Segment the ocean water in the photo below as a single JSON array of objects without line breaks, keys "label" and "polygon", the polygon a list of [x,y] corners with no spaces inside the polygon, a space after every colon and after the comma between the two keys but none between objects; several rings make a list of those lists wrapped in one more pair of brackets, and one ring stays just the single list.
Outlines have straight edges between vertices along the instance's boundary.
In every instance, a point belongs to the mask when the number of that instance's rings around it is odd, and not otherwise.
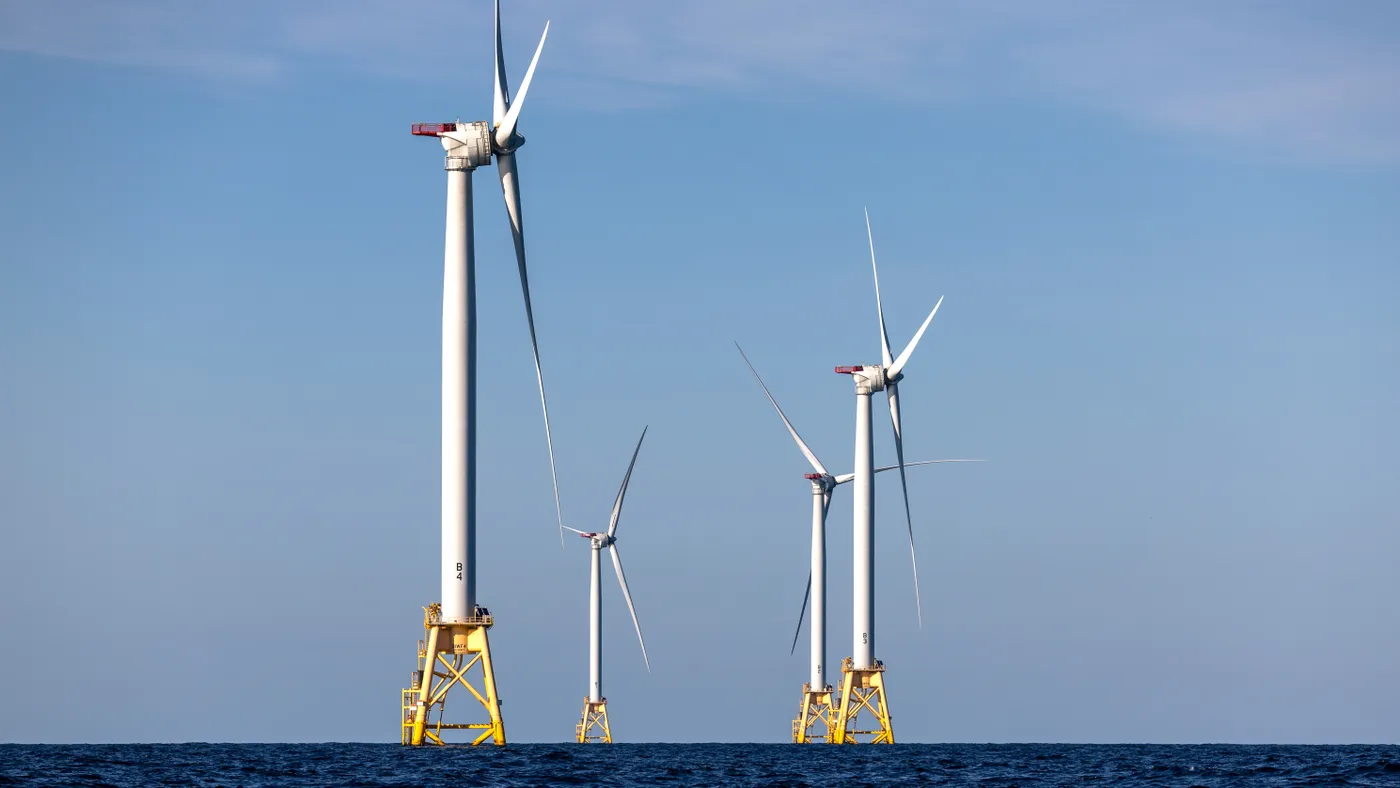
[{"label": "ocean water", "polygon": [[1028,744],[1004,745],[922,745],[848,747],[759,744],[619,744],[615,745],[529,744],[479,748],[459,747],[411,749],[392,744],[137,744],[129,745],[0,745],[0,786],[583,786],[866,786],[923,785],[1028,786],[1309,786],[1313,785],[1400,786],[1400,746],[1080,745]]}]

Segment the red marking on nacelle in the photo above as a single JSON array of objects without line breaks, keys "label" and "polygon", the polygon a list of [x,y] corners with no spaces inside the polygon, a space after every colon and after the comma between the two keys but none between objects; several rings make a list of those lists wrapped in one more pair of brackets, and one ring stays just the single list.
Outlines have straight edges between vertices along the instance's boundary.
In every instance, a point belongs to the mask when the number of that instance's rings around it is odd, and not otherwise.
[{"label": "red marking on nacelle", "polygon": [[823,479],[823,475],[819,473],[808,473],[804,475],[804,479],[813,480],[813,481]]},{"label": "red marking on nacelle", "polygon": [[863,371],[863,366],[859,365],[854,366],[838,366],[833,370],[838,374],[851,374]]},{"label": "red marking on nacelle", "polygon": [[425,136],[439,136],[443,133],[457,130],[457,123],[416,123],[412,124],[411,131],[412,135]]}]

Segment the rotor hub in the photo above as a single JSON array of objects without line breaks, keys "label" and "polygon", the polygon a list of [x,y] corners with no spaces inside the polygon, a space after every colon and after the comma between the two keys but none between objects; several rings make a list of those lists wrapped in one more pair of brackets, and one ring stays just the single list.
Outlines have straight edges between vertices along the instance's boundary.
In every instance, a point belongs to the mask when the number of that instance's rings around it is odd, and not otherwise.
[{"label": "rotor hub", "polygon": [[498,155],[505,155],[512,154],[522,146],[526,140],[524,136],[517,132],[513,132],[505,144],[498,143],[493,133],[491,136],[491,147],[494,153]]}]

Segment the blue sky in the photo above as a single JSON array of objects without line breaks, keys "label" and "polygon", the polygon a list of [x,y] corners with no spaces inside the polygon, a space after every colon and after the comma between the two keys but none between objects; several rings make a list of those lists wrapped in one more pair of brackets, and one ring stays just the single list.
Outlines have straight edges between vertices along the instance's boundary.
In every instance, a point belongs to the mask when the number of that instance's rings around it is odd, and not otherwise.
[{"label": "blue sky", "polygon": [[[947,298],[901,385],[908,458],[982,456],[990,462],[910,471],[925,613],[918,629],[896,484],[877,485],[878,639],[901,741],[1397,742],[1397,526],[1400,239],[1400,116],[1395,9],[1387,3],[1175,3],[1131,10],[1110,3],[858,3],[536,3],[506,4],[508,68],[517,83],[546,18],[552,30],[522,118],[521,168],[536,315],[553,419],[565,523],[586,530],[603,525],[637,433],[650,424],[618,533],[654,669],[646,674],[619,592],[605,588],[605,684],[618,740],[785,741],[807,660],[786,654],[806,571],[808,498],[804,464],[732,346],[737,338],[808,442],[834,471],[851,464],[851,396],[830,367],[879,359],[862,208],[871,209],[892,343],[902,347],[939,295]],[[487,3],[199,3],[0,2],[0,628],[0,741],[391,741],[438,547],[438,355],[444,182],[439,147],[408,135],[409,123],[490,115],[490,17]],[[485,170],[475,176],[481,324],[480,598],[499,618],[493,637],[509,735],[516,741],[568,740],[587,684],[587,549],[575,538],[560,553],[534,376],[499,187]],[[841,489],[831,510],[830,652],[849,652],[850,496]],[[696,692],[736,699],[728,724],[689,710]],[[877,420],[877,461],[894,458],[887,428]]]}]

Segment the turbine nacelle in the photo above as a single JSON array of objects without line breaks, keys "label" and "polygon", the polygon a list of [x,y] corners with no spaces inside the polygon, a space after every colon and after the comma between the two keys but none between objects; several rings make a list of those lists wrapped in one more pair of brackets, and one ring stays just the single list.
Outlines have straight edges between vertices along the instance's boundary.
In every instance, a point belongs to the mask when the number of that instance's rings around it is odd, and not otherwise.
[{"label": "turbine nacelle", "polygon": [[411,131],[414,136],[431,136],[439,138],[447,155],[446,169],[473,169],[490,164],[493,151],[490,123],[483,121],[473,122],[421,123],[413,124]]},{"label": "turbine nacelle", "polygon": [[803,477],[812,482],[814,487],[825,493],[833,491],[839,483],[835,477],[828,473],[806,473]]},{"label": "turbine nacelle", "polygon": [[891,376],[883,365],[855,365],[853,366],[839,366],[834,369],[835,373],[851,375],[855,382],[858,394],[869,394],[884,390],[891,385],[896,384],[904,378],[901,372]]},{"label": "turbine nacelle", "polygon": [[438,135],[447,154],[448,164],[459,163],[469,169],[489,165],[493,155],[489,124],[483,121],[468,123],[457,123],[455,129]]},{"label": "turbine nacelle", "polygon": [[574,532],[582,538],[589,539],[593,546],[600,549],[610,547],[616,543],[616,538],[611,534],[604,532],[585,532],[565,526],[565,529]]}]

